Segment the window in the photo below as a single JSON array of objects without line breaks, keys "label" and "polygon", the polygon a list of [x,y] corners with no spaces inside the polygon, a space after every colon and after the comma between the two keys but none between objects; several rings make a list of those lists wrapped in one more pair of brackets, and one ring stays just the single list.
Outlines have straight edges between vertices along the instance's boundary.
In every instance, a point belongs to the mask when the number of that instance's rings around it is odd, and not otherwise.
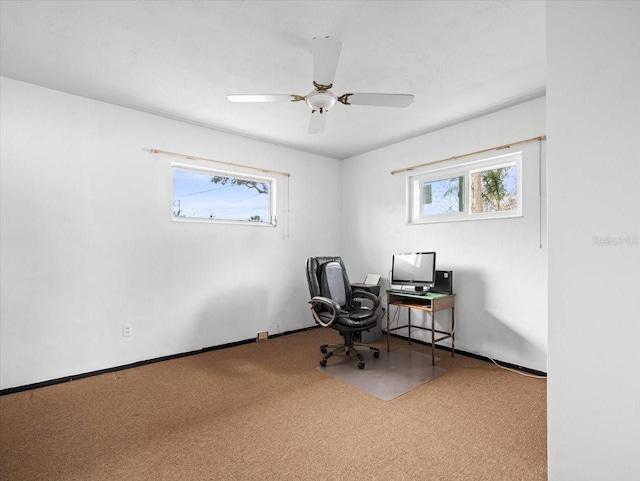
[{"label": "window", "polygon": [[503,156],[471,162],[455,166],[441,168],[419,174],[409,176],[407,185],[408,213],[408,220],[410,224],[505,217],[518,217],[522,215],[521,175],[521,151]]},{"label": "window", "polygon": [[218,223],[242,223],[254,225],[268,225],[275,226],[275,179],[242,174],[197,168],[174,164],[172,168],[173,178],[173,219],[183,221],[204,221]]}]

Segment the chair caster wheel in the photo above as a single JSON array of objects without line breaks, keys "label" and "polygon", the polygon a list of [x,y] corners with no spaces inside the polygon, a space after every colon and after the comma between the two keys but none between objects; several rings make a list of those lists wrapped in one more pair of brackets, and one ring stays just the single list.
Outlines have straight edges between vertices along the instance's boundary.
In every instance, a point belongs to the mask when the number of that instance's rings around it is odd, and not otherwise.
[{"label": "chair caster wheel", "polygon": [[327,363],[326,359],[322,359],[320,362],[320,366],[325,367]]},{"label": "chair caster wheel", "polygon": [[365,365],[365,363],[363,362],[359,362],[358,364],[358,368],[360,369],[364,369]]},{"label": "chair caster wheel", "polygon": [[374,351],[374,355],[373,353],[374,358],[379,358],[380,356],[380,352],[378,351]]},{"label": "chair caster wheel", "polygon": [[327,352],[326,348],[321,348],[320,351],[321,349],[321,353],[326,354]]}]

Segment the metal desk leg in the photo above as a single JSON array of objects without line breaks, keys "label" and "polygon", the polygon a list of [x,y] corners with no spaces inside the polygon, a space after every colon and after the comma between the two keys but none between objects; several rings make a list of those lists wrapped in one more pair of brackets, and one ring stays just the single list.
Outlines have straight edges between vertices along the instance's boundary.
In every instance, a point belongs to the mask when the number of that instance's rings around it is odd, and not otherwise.
[{"label": "metal desk leg", "polygon": [[452,357],[454,356],[455,348],[455,306],[451,306],[451,335],[452,353]]},{"label": "metal desk leg", "polygon": [[387,347],[387,351],[388,353],[390,349],[389,342],[390,330],[389,332],[390,327],[389,314],[390,309],[390,305],[388,301],[387,300],[386,319],[386,335]]},{"label": "metal desk leg", "polygon": [[432,361],[432,365],[435,365],[435,312],[431,312],[430,314],[431,318],[431,341]]}]

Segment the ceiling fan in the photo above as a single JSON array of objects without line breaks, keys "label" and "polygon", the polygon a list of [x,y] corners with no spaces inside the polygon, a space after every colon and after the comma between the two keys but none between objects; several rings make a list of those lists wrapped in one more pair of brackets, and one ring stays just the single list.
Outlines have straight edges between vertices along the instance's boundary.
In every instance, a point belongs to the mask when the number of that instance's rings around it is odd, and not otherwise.
[{"label": "ceiling fan", "polygon": [[342,46],[341,40],[328,37],[315,37],[312,42],[313,68],[313,80],[314,90],[304,96],[293,94],[273,94],[269,95],[253,94],[226,95],[230,102],[276,102],[285,101],[296,102],[303,101],[312,109],[309,133],[319,133],[324,131],[328,110],[338,102],[347,105],[358,105],[396,107],[407,107],[413,102],[414,96],[410,94],[349,93],[337,96],[331,91]]}]

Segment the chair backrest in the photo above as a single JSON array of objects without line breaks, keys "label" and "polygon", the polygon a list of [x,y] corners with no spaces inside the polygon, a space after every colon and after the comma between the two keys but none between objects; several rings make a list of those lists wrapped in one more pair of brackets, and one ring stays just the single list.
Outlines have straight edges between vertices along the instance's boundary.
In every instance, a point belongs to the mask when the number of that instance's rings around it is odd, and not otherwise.
[{"label": "chair backrest", "polygon": [[350,284],[344,265],[340,257],[316,257],[307,259],[306,265],[307,271],[307,280],[311,297],[320,296],[328,297],[334,300],[342,307],[347,307],[351,305],[352,295]]},{"label": "chair backrest", "polygon": [[342,307],[350,305],[348,299],[351,293],[349,291],[348,280],[345,281],[346,274],[339,263],[333,260],[333,262],[329,262],[321,266],[321,294],[334,300]]}]

